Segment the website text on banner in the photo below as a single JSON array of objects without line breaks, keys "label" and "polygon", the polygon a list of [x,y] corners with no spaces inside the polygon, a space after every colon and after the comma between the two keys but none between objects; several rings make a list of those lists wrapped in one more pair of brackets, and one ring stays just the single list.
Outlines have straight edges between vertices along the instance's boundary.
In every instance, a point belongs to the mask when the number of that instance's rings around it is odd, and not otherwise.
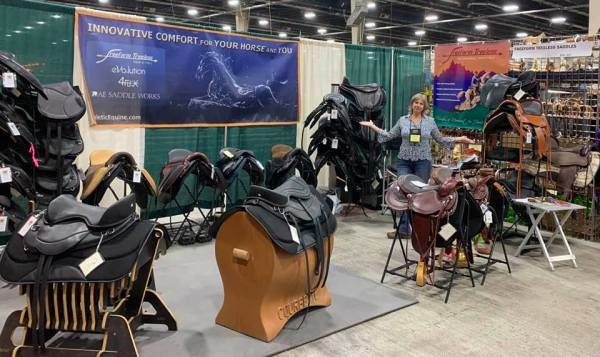
[{"label": "website text on banner", "polygon": [[433,104],[434,116],[439,126],[464,128],[481,130],[489,110],[480,103],[480,90],[485,82],[495,74],[500,73],[506,74],[509,70],[510,50],[510,41],[500,41],[499,42],[464,44],[437,45],[435,49],[435,58]]},{"label": "website text on banner", "polygon": [[81,58],[87,91],[86,95],[94,125],[165,126],[190,126],[239,124],[246,125],[271,123],[278,124],[298,121],[298,42],[284,41],[150,23],[111,19],[77,12],[77,26]]}]

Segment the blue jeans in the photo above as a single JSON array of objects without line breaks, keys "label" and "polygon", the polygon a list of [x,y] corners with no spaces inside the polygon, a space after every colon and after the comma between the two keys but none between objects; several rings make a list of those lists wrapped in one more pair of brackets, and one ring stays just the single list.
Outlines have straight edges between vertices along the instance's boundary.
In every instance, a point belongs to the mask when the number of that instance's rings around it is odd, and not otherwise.
[{"label": "blue jeans", "polygon": [[[427,183],[431,174],[432,166],[431,161],[427,160],[416,160],[418,161],[398,159],[397,164],[397,172],[398,176],[409,174],[413,174],[421,178],[423,182]],[[409,215],[404,212],[401,212],[399,218],[399,230],[400,234],[409,235],[410,237],[411,231],[411,227],[409,219]]]}]

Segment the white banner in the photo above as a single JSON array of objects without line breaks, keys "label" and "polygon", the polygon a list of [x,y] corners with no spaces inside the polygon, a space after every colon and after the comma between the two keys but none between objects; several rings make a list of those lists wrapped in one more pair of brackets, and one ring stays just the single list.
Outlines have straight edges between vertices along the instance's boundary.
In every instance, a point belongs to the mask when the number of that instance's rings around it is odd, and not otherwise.
[{"label": "white banner", "polygon": [[586,42],[575,42],[571,43],[559,42],[551,42],[533,45],[521,45],[512,47],[512,59],[535,58],[566,57],[584,57],[592,55],[593,42],[590,41]]}]

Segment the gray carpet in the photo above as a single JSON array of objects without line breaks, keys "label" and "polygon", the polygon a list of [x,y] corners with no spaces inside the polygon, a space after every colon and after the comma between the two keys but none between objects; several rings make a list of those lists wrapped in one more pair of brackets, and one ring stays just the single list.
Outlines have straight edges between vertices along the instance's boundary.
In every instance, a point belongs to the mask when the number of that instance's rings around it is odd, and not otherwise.
[{"label": "gray carpet", "polygon": [[[334,301],[330,307],[312,310],[299,330],[294,329],[299,325],[302,315],[291,321],[272,343],[266,343],[214,324],[214,320],[222,301],[222,287],[214,255],[214,244],[204,244],[184,247],[176,246],[156,262],[156,278],[158,290],[176,316],[179,326],[179,332],[168,332],[160,327],[151,326],[143,329],[136,334],[136,340],[141,356],[148,356],[261,356],[275,354],[318,339],[377,317],[417,303],[413,298],[399,291],[388,288],[376,282],[358,277],[332,265],[327,283]],[[23,305],[23,299],[17,296],[16,290],[0,289],[0,321],[4,321],[9,312]]]}]

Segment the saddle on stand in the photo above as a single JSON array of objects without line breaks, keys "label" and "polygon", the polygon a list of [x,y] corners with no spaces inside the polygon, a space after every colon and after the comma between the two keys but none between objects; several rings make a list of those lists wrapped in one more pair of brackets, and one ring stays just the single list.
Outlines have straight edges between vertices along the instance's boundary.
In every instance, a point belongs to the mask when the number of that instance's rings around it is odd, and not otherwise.
[{"label": "saddle on stand", "polygon": [[130,187],[130,192],[134,192],[136,199],[136,203],[142,208],[146,208],[148,204],[148,197],[157,197],[158,191],[155,182],[151,175],[143,168],[139,166],[131,154],[124,152],[114,152],[110,150],[100,150],[90,153],[90,165],[85,174],[85,178],[83,182],[83,191],[81,195],[81,200],[85,203],[92,205],[98,205],[109,189],[117,200],[119,198],[111,186],[116,179],[120,179],[124,184]]},{"label": "saddle on stand", "polygon": [[215,322],[224,326],[265,341],[271,341],[294,314],[313,306],[329,306],[331,299],[326,284],[336,222],[330,203],[311,186],[298,177],[292,177],[274,190],[252,185],[249,195],[243,204],[228,211],[211,228],[212,234],[216,236],[216,255],[226,297]]},{"label": "saddle on stand", "polygon": [[[63,356],[65,352],[61,347],[47,345],[48,340],[60,332],[100,333],[104,335],[104,342],[101,350],[93,353],[113,355],[138,356],[131,332],[144,323],[166,324],[171,331],[177,329],[175,320],[156,292],[148,288],[152,273],[152,263],[155,258],[159,244],[165,244],[165,231],[151,222],[140,222],[135,212],[135,197],[131,194],[106,209],[79,203],[71,195],[61,195],[50,203],[47,210],[34,212],[17,229],[0,258],[0,278],[7,282],[20,285],[22,294],[26,295],[28,303],[24,311],[17,311],[10,315],[0,336],[0,349],[12,351],[23,351],[44,350],[50,356]],[[20,326],[26,328],[26,337],[20,346],[13,345],[11,338],[14,329]],[[147,315],[141,311],[143,302],[149,302],[157,311],[157,315]]]}]

